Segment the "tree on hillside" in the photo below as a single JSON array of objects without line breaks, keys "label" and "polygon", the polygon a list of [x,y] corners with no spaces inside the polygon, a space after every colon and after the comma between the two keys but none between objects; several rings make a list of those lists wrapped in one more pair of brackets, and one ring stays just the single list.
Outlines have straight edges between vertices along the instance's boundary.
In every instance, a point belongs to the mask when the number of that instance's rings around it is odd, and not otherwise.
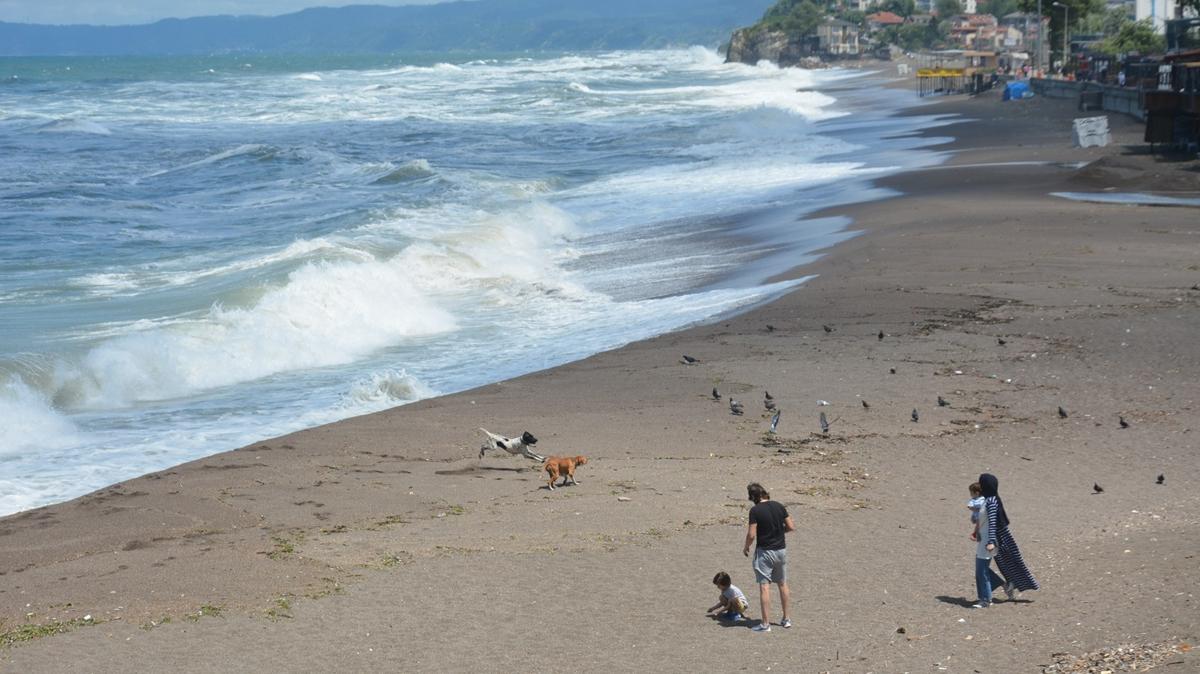
[{"label": "tree on hillside", "polygon": [[1164,51],[1166,47],[1165,38],[1156,33],[1150,20],[1146,19],[1137,22],[1128,21],[1119,28],[1117,33],[1106,38],[1100,45],[1099,50],[1109,54],[1117,54],[1135,52],[1141,54],[1160,53]]},{"label": "tree on hillside", "polygon": [[889,11],[903,17],[908,17],[915,13],[916,9],[915,0],[885,0],[877,6],[878,11]]},{"label": "tree on hillside", "polygon": [[990,14],[999,18],[1014,12],[1020,11],[1017,0],[984,0],[980,5],[979,12]]},{"label": "tree on hillside", "polygon": [[[1043,16],[1049,19],[1050,30],[1048,40],[1051,50],[1060,51],[1063,43],[1064,16],[1068,16],[1070,26],[1077,26],[1090,15],[1104,12],[1106,8],[1106,0],[1057,0],[1058,4],[1066,5],[1068,10],[1064,11],[1062,7],[1055,6],[1056,0],[1043,0],[1042,5]],[[1037,0],[1018,0],[1021,11],[1029,13],[1036,13],[1038,4]]]},{"label": "tree on hillside", "polygon": [[810,0],[781,0],[767,10],[761,23],[769,29],[780,30],[797,35],[810,35],[815,33],[816,27],[824,17],[824,12]]},{"label": "tree on hillside", "polygon": [[936,0],[935,5],[936,12],[939,18],[945,20],[952,16],[958,15],[963,13],[963,6],[959,0]]}]

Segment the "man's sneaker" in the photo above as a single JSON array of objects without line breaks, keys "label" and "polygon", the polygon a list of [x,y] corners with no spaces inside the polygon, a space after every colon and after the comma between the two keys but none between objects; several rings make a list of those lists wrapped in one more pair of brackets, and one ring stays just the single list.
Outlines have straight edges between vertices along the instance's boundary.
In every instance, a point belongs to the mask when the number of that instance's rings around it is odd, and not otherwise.
[{"label": "man's sneaker", "polygon": [[980,609],[987,608],[990,604],[979,602],[972,605],[971,606],[972,609]]},{"label": "man's sneaker", "polygon": [[781,627],[786,628],[791,628],[792,626],[792,621],[789,619],[785,618],[780,623]]},{"label": "man's sneaker", "polygon": [[761,622],[750,629],[755,632],[768,632],[772,630],[769,624],[764,622]]}]

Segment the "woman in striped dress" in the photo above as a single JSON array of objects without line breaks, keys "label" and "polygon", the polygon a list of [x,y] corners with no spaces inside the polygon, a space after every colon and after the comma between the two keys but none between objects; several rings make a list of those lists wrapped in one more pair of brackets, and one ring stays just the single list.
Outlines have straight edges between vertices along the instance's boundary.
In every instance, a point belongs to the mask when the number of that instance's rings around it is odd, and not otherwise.
[{"label": "woman in striped dress", "polygon": [[1009,529],[1009,521],[1001,499],[998,494],[998,480],[993,474],[985,473],[980,475],[979,481],[985,501],[985,507],[987,514],[987,550],[995,552],[994,558],[1001,573],[1007,582],[1003,589],[1011,600],[1017,591],[1038,590],[1039,586],[1023,561],[1019,548]]}]

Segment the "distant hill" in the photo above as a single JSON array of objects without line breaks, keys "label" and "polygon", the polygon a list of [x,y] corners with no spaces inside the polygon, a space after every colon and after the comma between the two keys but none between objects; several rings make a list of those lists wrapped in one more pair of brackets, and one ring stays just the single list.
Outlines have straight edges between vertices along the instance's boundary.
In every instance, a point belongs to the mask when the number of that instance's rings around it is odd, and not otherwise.
[{"label": "distant hill", "polygon": [[388,7],[364,5],[335,8],[315,8],[277,17],[219,16],[167,20],[136,26],[52,26],[0,22],[0,56],[193,54],[493,50],[497,51],[655,48],[696,44],[715,46],[727,39],[733,29],[756,20],[772,0],[482,0],[429,5]]}]

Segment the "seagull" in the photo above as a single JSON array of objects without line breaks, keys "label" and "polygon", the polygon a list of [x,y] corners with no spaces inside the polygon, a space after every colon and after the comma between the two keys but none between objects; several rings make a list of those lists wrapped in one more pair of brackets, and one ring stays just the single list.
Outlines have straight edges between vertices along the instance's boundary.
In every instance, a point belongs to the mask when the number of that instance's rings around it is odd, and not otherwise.
[{"label": "seagull", "polygon": [[878,340],[882,341],[885,337],[885,333],[881,330],[877,334]]},{"label": "seagull", "polygon": [[1156,479],[1156,484],[1160,485],[1164,484],[1165,480],[1165,476],[1163,474],[1159,474]]},{"label": "seagull", "polygon": [[951,404],[942,397],[942,396],[938,395],[937,398],[937,405],[940,407],[947,407]]},{"label": "seagull", "polygon": [[1007,341],[1003,338],[998,336],[997,341],[998,345],[1002,346],[1006,345]]},{"label": "seagull", "polygon": [[712,392],[712,398],[714,401],[718,401],[721,399],[721,395],[716,387],[713,387]]},{"label": "seagull", "polygon": [[1060,418],[1068,418],[1069,414],[1062,406],[1058,406],[1058,414]]},{"label": "seagull", "polygon": [[744,412],[743,404],[739,402],[732,398],[730,398],[729,402],[730,410],[733,415],[741,416]]},{"label": "seagull", "polygon": [[776,409],[776,403],[771,399],[764,399],[764,406],[766,410],[771,411]]},{"label": "seagull", "polygon": [[871,407],[868,403],[864,398],[862,401],[861,399],[861,404],[864,409],[868,409]]},{"label": "seagull", "polygon": [[823,329],[826,333],[832,333],[835,329],[828,325],[822,325]]},{"label": "seagull", "polygon": [[1093,487],[1094,493],[1099,494],[1104,492],[1104,490],[1098,483],[1094,483]]},{"label": "seagull", "polygon": [[819,413],[819,421],[822,433],[827,434],[829,433],[830,425],[824,412]]},{"label": "seagull", "polygon": [[911,420],[914,422],[919,422],[919,415],[917,409],[913,408],[911,415]]},{"label": "seagull", "polygon": [[700,362],[698,359],[685,354],[682,357],[680,362],[687,365],[692,365]]},{"label": "seagull", "polygon": [[774,325],[770,324],[766,324],[766,329],[768,332],[772,332],[776,329]]},{"label": "seagull", "polygon": [[1120,428],[1125,429],[1129,428],[1130,424],[1122,417],[1124,416],[1119,416],[1119,422]]},{"label": "seagull", "polygon": [[896,374],[896,370],[894,367],[889,369],[889,373],[893,375]]},{"label": "seagull", "polygon": [[781,411],[776,411],[771,420],[769,432],[773,434],[776,433],[777,428],[781,415]]}]

